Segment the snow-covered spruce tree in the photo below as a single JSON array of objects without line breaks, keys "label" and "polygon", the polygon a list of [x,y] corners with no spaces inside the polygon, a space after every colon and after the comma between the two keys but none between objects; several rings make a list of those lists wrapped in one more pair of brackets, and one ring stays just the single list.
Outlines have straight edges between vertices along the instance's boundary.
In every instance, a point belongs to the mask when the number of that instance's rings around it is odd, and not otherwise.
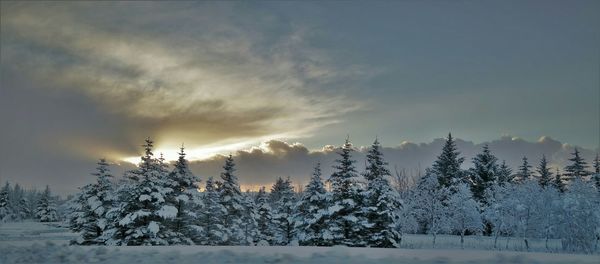
[{"label": "snow-covered spruce tree", "polygon": [[45,191],[41,195],[38,201],[36,211],[36,218],[42,222],[53,222],[58,220],[54,198],[52,194],[48,185],[47,184]]},{"label": "snow-covered spruce tree", "polygon": [[223,225],[227,234],[226,239],[224,242],[225,245],[243,245],[243,227],[242,229],[243,221],[242,221],[244,210],[243,199],[237,177],[234,175],[235,169],[235,162],[230,154],[225,161],[225,165],[223,166],[224,172],[221,173],[221,177],[222,181],[219,187],[220,201],[226,212]]},{"label": "snow-covered spruce tree", "polygon": [[423,227],[425,232],[433,236],[432,244],[434,248],[436,240],[438,234],[449,231],[448,212],[447,208],[442,201],[446,200],[450,193],[449,189],[440,186],[436,176],[432,171],[427,170],[424,177],[420,179],[411,197],[413,209],[417,219]]},{"label": "snow-covered spruce tree", "polygon": [[265,246],[272,245],[274,242],[273,232],[274,226],[273,227],[272,207],[270,206],[268,194],[267,196],[264,186],[259,189],[255,202],[257,210],[257,220],[256,218],[258,232],[255,243],[260,246]]},{"label": "snow-covered spruce tree", "polygon": [[593,180],[597,190],[600,191],[600,159],[598,154],[597,153],[593,163],[594,171]]},{"label": "snow-covered spruce tree", "polygon": [[538,181],[540,185],[544,188],[545,188],[551,184],[552,178],[552,173],[548,167],[547,161],[545,155],[543,155],[538,166],[536,170],[539,175]]},{"label": "snow-covered spruce tree", "polygon": [[214,182],[212,177],[209,177],[206,182],[203,194],[203,205],[202,210],[197,214],[199,215],[198,224],[201,228],[201,232],[199,236],[193,239],[195,242],[202,245],[211,245],[211,246],[224,244],[227,239],[227,233],[223,225],[224,218],[226,217],[226,213],[225,209],[221,204],[219,200],[219,194],[215,188]]},{"label": "snow-covered spruce tree", "polygon": [[432,171],[437,175],[439,180],[442,187],[452,187],[451,189],[456,186],[462,182],[465,182],[464,176],[465,174],[461,168],[461,164],[465,161],[464,157],[460,157],[460,153],[457,149],[455,141],[452,137],[451,133],[449,133],[444,145],[442,149],[442,153],[438,156],[432,167]]},{"label": "snow-covered spruce tree", "polygon": [[472,181],[471,190],[473,195],[476,200],[486,206],[488,203],[485,199],[485,191],[495,184],[497,180],[497,174],[498,169],[496,163],[497,159],[491,152],[487,144],[482,147],[482,152],[476,155],[473,159],[473,165],[474,167],[470,169],[471,183]]},{"label": "snow-covered spruce tree", "polygon": [[564,193],[566,190],[566,185],[563,180],[563,177],[558,168],[556,168],[556,172],[553,179],[551,183],[553,187],[559,191],[560,193]]},{"label": "snow-covered spruce tree", "polygon": [[72,244],[78,244],[83,245],[90,244],[94,244],[96,237],[93,231],[95,226],[96,218],[88,203],[88,198],[92,196],[93,184],[88,184],[79,188],[80,191],[73,196],[73,198],[68,201],[69,211],[68,217],[69,223],[69,228],[74,232],[80,234],[76,239],[71,241]]},{"label": "snow-covered spruce tree", "polygon": [[12,216],[12,209],[10,206],[9,199],[9,195],[11,188],[10,189],[10,185],[7,181],[5,185],[0,191],[0,222],[4,222],[9,220]]},{"label": "snow-covered spruce tree", "polygon": [[355,160],[352,159],[352,145],[347,138],[339,153],[340,158],[335,161],[336,165],[332,166],[335,170],[329,179],[332,190],[332,202],[329,211],[330,215],[329,224],[329,229],[332,233],[334,245],[360,246],[364,246],[365,242],[362,236],[365,232],[364,220],[362,216],[363,208],[362,209],[363,198],[363,194],[358,181],[358,175],[355,168]]},{"label": "snow-covered spruce tree", "polygon": [[461,249],[462,247],[464,250],[464,237],[467,231],[475,233],[483,230],[483,226],[482,217],[477,203],[473,198],[471,193],[467,185],[462,184],[457,187],[456,192],[451,195],[448,204],[448,208],[449,216],[448,214],[450,228],[460,234]]},{"label": "snow-covered spruce tree", "polygon": [[590,173],[587,169],[588,165],[580,155],[580,154],[577,148],[575,148],[573,154],[572,152],[573,157],[569,159],[571,163],[564,168],[565,174],[564,174],[567,178],[568,180],[581,179],[584,177],[589,175]]},{"label": "snow-covered spruce tree", "polygon": [[167,245],[181,236],[177,235],[165,225],[166,220],[175,218],[177,214],[177,208],[167,202],[166,198],[173,190],[170,186],[166,169],[166,164],[155,158],[152,152],[153,145],[153,141],[148,138],[143,146],[146,151],[137,169],[129,173],[131,185],[120,188],[120,198],[121,204],[117,207],[116,226],[117,230],[111,233],[115,235],[107,244],[128,245]]},{"label": "snow-covered spruce tree", "polygon": [[295,194],[289,178],[283,180],[280,176],[276,181],[271,190],[271,200],[273,204],[273,212],[272,219],[274,227],[274,239],[275,245],[290,245],[295,238],[295,223],[294,219],[295,211]]},{"label": "snow-covered spruce tree", "polygon": [[367,155],[367,167],[364,176],[367,180],[367,187],[364,202],[365,205],[363,213],[367,220],[365,229],[367,233],[363,235],[367,240],[367,245],[373,247],[397,247],[401,239],[401,235],[398,231],[398,211],[402,206],[398,193],[392,188],[388,180],[391,176],[390,172],[387,168],[387,163],[384,159],[380,144],[376,138]]},{"label": "snow-covered spruce tree", "polygon": [[170,242],[172,244],[185,244],[189,245],[193,244],[193,240],[199,236],[199,226],[194,222],[197,216],[195,212],[200,203],[198,192],[198,187],[199,179],[189,170],[188,162],[185,157],[184,147],[181,146],[178,159],[174,164],[174,168],[168,175],[168,182],[169,186],[173,191],[167,194],[165,198],[167,203],[174,206],[177,210],[176,216],[172,219],[169,219],[165,222],[169,229],[173,231],[175,235]]},{"label": "snow-covered spruce tree", "polygon": [[243,245],[256,245],[256,239],[258,235],[257,219],[259,218],[257,208],[252,194],[248,189],[243,195],[243,204],[244,208],[242,220],[243,224],[243,235],[242,239]]},{"label": "snow-covered spruce tree", "polygon": [[113,184],[111,180],[113,177],[110,172],[109,165],[105,159],[100,159],[96,171],[91,174],[97,178],[95,183],[84,186],[71,202],[71,206],[72,212],[70,218],[70,226],[73,231],[80,233],[80,237],[74,242],[78,244],[90,245],[91,244],[104,244],[104,238],[102,235],[109,225],[109,221],[106,217],[106,213],[112,208],[114,200],[113,193]]},{"label": "snow-covered spruce tree", "polygon": [[31,218],[32,214],[30,207],[30,202],[25,195],[25,192],[21,186],[17,182],[9,196],[9,203],[12,210],[12,221],[20,221]]},{"label": "snow-covered spruce tree", "polygon": [[522,163],[519,167],[518,175],[518,179],[517,181],[522,183],[530,180],[531,176],[531,171],[532,167],[529,163],[527,157],[524,156],[522,159]]},{"label": "snow-covered spruce tree", "polygon": [[513,181],[512,174],[512,169],[507,165],[505,160],[503,160],[501,165],[499,166],[497,174],[497,179],[498,185],[503,186]]},{"label": "snow-covered spruce tree", "polygon": [[564,195],[560,224],[559,229],[563,250],[570,252],[578,252],[591,253],[595,249],[594,244],[597,238],[596,230],[600,227],[600,216],[598,210],[600,206],[598,199],[598,194],[593,186],[579,178],[575,178],[569,189]]},{"label": "snow-covered spruce tree", "polygon": [[331,232],[327,229],[328,213],[328,209],[330,201],[330,197],[325,188],[321,176],[320,162],[316,164],[311,178],[309,182],[301,196],[300,200],[298,201],[295,220],[296,222],[295,227],[298,233],[299,244],[305,246],[330,246],[332,237]]}]

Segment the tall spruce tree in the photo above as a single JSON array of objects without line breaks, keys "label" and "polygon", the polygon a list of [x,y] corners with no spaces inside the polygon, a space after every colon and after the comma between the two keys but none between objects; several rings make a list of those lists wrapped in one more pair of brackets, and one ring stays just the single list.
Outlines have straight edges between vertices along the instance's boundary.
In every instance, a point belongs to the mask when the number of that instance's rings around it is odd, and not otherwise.
[{"label": "tall spruce tree", "polygon": [[474,167],[470,169],[471,181],[471,190],[475,199],[487,206],[487,202],[485,198],[485,192],[497,182],[498,167],[496,163],[497,159],[491,152],[487,144],[482,147],[482,152],[476,155],[473,159],[473,165]]},{"label": "tall spruce tree", "polygon": [[227,240],[227,233],[223,224],[224,219],[226,216],[226,211],[219,201],[219,194],[215,188],[213,177],[209,177],[206,182],[203,194],[203,208],[198,214],[198,225],[202,228],[199,236],[192,239],[198,244],[215,246],[213,245],[223,245]]},{"label": "tall spruce tree", "polygon": [[500,186],[504,186],[508,183],[509,183],[513,180],[511,176],[512,176],[512,169],[507,165],[505,160],[503,160],[498,170],[498,185]]},{"label": "tall spruce tree", "polygon": [[[198,226],[194,223],[196,218],[195,209],[198,205],[198,187],[199,179],[190,171],[183,145],[180,149],[178,160],[174,164],[174,168],[168,175],[168,184],[173,191],[167,194],[166,198],[166,202],[174,206],[177,210],[176,216],[172,219],[167,220],[167,225],[175,234],[169,244],[193,244],[193,239],[199,235],[198,230]],[[166,170],[164,161],[160,161],[162,167]]]},{"label": "tall spruce tree", "polygon": [[11,191],[10,185],[7,181],[4,186],[0,191],[0,222],[4,222],[12,218],[12,209],[10,206],[9,195],[10,189]]},{"label": "tall spruce tree", "polygon": [[321,177],[321,172],[320,163],[317,163],[309,183],[306,186],[298,203],[295,219],[296,223],[295,227],[298,231],[299,244],[305,246],[330,246],[332,237],[330,232],[327,228],[328,215],[328,208],[330,201],[330,197],[327,192]]},{"label": "tall spruce tree", "polygon": [[222,183],[219,187],[220,199],[221,204],[225,208],[226,216],[224,220],[224,225],[226,232],[228,232],[225,244],[230,245],[240,245],[244,244],[243,239],[243,235],[242,220],[244,211],[243,200],[237,176],[235,176],[235,164],[231,154],[225,160],[224,170],[221,174]]},{"label": "tall spruce tree", "polygon": [[288,245],[295,239],[295,225],[294,216],[295,204],[296,204],[294,191],[289,178],[285,180],[279,177],[271,189],[271,200],[273,203],[274,240],[276,245]]},{"label": "tall spruce tree", "polygon": [[519,177],[519,181],[522,183],[527,181],[531,179],[531,171],[532,167],[529,163],[527,157],[524,156],[522,159],[522,163],[519,167],[519,174],[518,172]]},{"label": "tall spruce tree", "polygon": [[244,208],[242,220],[243,224],[243,239],[242,241],[243,245],[255,245],[257,241],[255,241],[258,234],[257,219],[259,218],[257,208],[251,193],[248,189],[243,196],[243,204]]},{"label": "tall spruce tree", "polygon": [[109,165],[105,159],[100,159],[95,172],[90,174],[96,177],[96,182],[85,186],[81,190],[73,200],[72,209],[72,214],[70,220],[70,227],[75,231],[80,233],[80,237],[74,243],[85,245],[96,244],[104,244],[105,240],[104,231],[108,228],[110,223],[106,216],[108,212],[112,207],[114,202],[112,176],[110,172]]},{"label": "tall spruce tree", "polygon": [[556,172],[554,176],[554,178],[552,182],[552,186],[557,189],[560,193],[564,193],[566,190],[566,186],[563,180],[563,178],[558,168],[556,168]]},{"label": "tall spruce tree", "polygon": [[358,246],[363,246],[365,243],[360,235],[364,233],[364,226],[362,222],[362,191],[358,181],[358,175],[355,168],[355,160],[352,159],[352,145],[347,137],[347,139],[341,149],[338,153],[340,157],[335,162],[333,174],[329,178],[332,190],[332,204],[328,210],[331,214],[329,223],[333,238],[333,244],[337,245]]},{"label": "tall spruce tree", "polygon": [[464,173],[461,168],[461,164],[465,161],[464,157],[460,157],[460,153],[457,149],[455,141],[452,137],[451,133],[449,133],[444,145],[442,149],[442,153],[438,156],[432,167],[432,171],[437,175],[441,186],[446,187],[457,186],[459,183],[464,182]]},{"label": "tall spruce tree", "polygon": [[147,137],[144,145],[145,153],[142,157],[137,169],[129,172],[128,175],[129,181],[119,189],[119,199],[121,202],[117,207],[117,209],[112,211],[110,217],[116,220],[115,230],[109,230],[114,236],[106,243],[113,245],[166,245],[170,244],[177,239],[178,235],[168,228],[165,223],[171,219],[175,218],[177,214],[177,208],[166,201],[166,197],[170,195],[173,191],[170,185],[166,169],[166,165],[154,156],[152,152],[153,146],[153,141]]},{"label": "tall spruce tree", "polygon": [[274,229],[272,221],[273,217],[272,207],[270,206],[268,194],[267,196],[264,186],[259,189],[258,195],[257,193],[255,204],[257,208],[257,224],[258,234],[256,240],[256,245],[270,245],[274,244],[273,229]]},{"label": "tall spruce tree", "polygon": [[548,167],[547,160],[545,156],[546,155],[543,155],[537,168],[537,171],[539,175],[539,179],[538,180],[540,185],[544,188],[551,184],[552,178],[552,173]]},{"label": "tall spruce tree", "polygon": [[566,171],[565,176],[567,176],[569,180],[580,179],[590,174],[587,170],[588,165],[580,155],[579,149],[575,148],[573,154],[572,152],[573,157],[568,160],[572,163],[564,167],[565,173]]},{"label": "tall spruce tree", "polygon": [[41,195],[38,201],[36,211],[36,218],[43,222],[53,222],[58,220],[58,216],[56,210],[55,202],[49,187],[47,184],[45,191]]},{"label": "tall spruce tree", "polygon": [[400,234],[397,230],[398,221],[399,217],[397,212],[402,205],[398,193],[390,185],[388,178],[392,176],[387,167],[388,163],[384,160],[383,154],[380,150],[381,146],[376,138],[367,155],[367,167],[364,175],[368,182],[365,194],[365,213],[367,225],[365,229],[369,232],[363,236],[367,239],[367,245],[373,247],[398,247],[401,238]]}]

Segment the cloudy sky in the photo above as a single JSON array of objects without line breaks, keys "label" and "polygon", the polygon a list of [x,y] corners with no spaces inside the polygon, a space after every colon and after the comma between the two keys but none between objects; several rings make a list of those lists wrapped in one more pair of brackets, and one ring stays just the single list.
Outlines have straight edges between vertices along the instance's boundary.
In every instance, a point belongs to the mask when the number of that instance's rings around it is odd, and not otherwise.
[{"label": "cloudy sky", "polygon": [[176,3],[106,2],[1,2],[0,137],[0,181],[19,182],[27,186],[53,185],[58,192],[69,193],[90,180],[96,158],[105,157],[115,163],[115,171],[126,169],[139,153],[142,140],[148,136],[156,139],[158,150],[171,159],[184,142],[196,173],[202,177],[217,176],[222,159],[213,155],[234,153],[240,165],[240,179],[245,186],[267,184],[278,176],[289,176],[299,183],[306,180],[313,164],[321,160],[327,169],[336,149],[349,134],[357,149],[370,144],[376,136],[384,143],[391,164],[404,168],[426,167],[439,152],[440,138],[451,132],[460,139],[463,152],[468,159],[485,143],[490,143],[500,157],[515,166],[523,154],[536,161],[542,153],[548,155],[559,166],[574,146],[578,145],[589,159],[599,147],[600,91],[600,1],[514,1],[282,2],[180,2]]}]

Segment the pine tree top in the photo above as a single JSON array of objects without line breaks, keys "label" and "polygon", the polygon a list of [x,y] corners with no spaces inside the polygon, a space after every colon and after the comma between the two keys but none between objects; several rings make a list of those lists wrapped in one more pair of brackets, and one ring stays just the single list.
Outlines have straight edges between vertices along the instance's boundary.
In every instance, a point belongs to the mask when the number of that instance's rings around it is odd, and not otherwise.
[{"label": "pine tree top", "polygon": [[383,159],[383,154],[380,149],[381,147],[377,139],[376,138],[367,154],[367,167],[364,176],[369,182],[378,178],[382,178],[387,176],[391,176],[390,171],[385,167],[389,164]]},{"label": "pine tree top", "polygon": [[573,154],[572,152],[573,157],[568,160],[571,161],[571,165],[566,166],[564,170],[566,171],[565,175],[569,176],[572,178],[577,178],[589,175],[590,173],[586,170],[588,166],[586,162],[584,160],[580,155],[579,150],[575,147]]}]

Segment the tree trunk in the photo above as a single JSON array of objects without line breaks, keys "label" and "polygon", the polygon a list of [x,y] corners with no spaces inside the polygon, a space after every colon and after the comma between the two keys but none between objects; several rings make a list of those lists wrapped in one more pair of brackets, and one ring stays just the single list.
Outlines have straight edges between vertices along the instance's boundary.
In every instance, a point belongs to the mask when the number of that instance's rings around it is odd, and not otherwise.
[{"label": "tree trunk", "polygon": [[499,235],[499,232],[496,232],[494,239],[494,249],[497,249],[497,243]]},{"label": "tree trunk", "polygon": [[464,230],[462,231],[461,232],[461,241],[460,239],[461,245],[461,249],[464,249],[464,234],[465,234]]},{"label": "tree trunk", "polygon": [[433,234],[433,248],[435,248],[436,239],[436,235],[434,232]]}]

